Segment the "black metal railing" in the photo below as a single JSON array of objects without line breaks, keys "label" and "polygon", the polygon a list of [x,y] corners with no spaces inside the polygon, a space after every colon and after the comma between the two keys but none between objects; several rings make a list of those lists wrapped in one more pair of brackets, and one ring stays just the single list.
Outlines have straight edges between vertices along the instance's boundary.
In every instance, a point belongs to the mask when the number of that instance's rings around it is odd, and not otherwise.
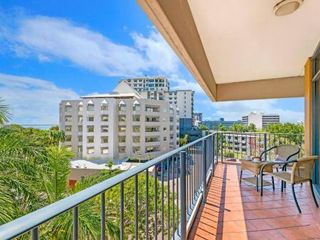
[{"label": "black metal railing", "polygon": [[[195,141],[113,177],[31,213],[0,226],[0,239],[10,239],[30,234],[33,239],[47,238],[43,235],[53,230],[48,223],[67,213],[72,214],[72,230],[67,238],[77,239],[81,238],[88,239],[92,238],[79,236],[86,233],[80,231],[82,211],[86,211],[85,205],[93,200],[99,203],[100,213],[100,223],[95,226],[100,232],[99,238],[103,240],[109,237],[106,231],[106,222],[111,221],[116,224],[119,230],[117,238],[122,239],[186,239],[201,202],[205,199],[207,183],[213,173],[215,164],[217,160],[216,154],[218,150],[216,146],[218,139],[216,133],[212,133]],[[117,215],[110,216],[109,207],[109,191],[119,191],[119,201],[117,205]],[[127,199],[125,194],[129,191],[134,191],[134,199]],[[133,218],[128,217],[128,210],[133,205]],[[133,189],[128,188],[129,181],[133,181]],[[61,222],[59,226],[61,231],[65,222]]]},{"label": "black metal railing", "polygon": [[[281,145],[285,144],[296,145],[300,146],[301,150],[299,156],[304,156],[304,134],[277,133],[257,132],[217,132],[217,138],[219,151],[219,157],[222,161],[227,160],[232,160],[243,159],[249,156],[259,156],[261,152],[275,146]],[[274,156],[272,151],[266,154],[265,157],[271,160]]]}]

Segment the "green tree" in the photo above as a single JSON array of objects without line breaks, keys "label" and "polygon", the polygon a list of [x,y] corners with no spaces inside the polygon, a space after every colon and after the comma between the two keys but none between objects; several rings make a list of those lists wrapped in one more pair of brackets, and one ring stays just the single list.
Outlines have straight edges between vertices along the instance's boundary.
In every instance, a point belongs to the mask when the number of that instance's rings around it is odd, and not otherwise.
[{"label": "green tree", "polygon": [[250,123],[247,128],[247,131],[250,132],[256,132],[257,130],[256,126],[254,125],[256,124]]},{"label": "green tree", "polygon": [[179,139],[179,145],[182,146],[187,144],[189,140],[189,135],[185,134],[187,135],[185,135]]},{"label": "green tree", "polygon": [[209,130],[207,126],[203,124],[199,124],[199,129],[205,131]]},{"label": "green tree", "polygon": [[10,115],[8,106],[4,103],[4,101],[0,96],[0,126],[5,124],[5,123],[9,121],[9,119]]},{"label": "green tree", "polygon": [[247,128],[243,125],[239,123],[234,123],[230,128],[231,131],[236,132],[246,132],[247,130]]},{"label": "green tree", "polygon": [[277,140],[278,141],[273,144],[293,143],[294,144],[302,145],[304,140],[304,128],[303,124],[285,123],[276,123],[274,124],[270,124],[264,129],[265,131],[276,135],[277,137],[275,141]]}]

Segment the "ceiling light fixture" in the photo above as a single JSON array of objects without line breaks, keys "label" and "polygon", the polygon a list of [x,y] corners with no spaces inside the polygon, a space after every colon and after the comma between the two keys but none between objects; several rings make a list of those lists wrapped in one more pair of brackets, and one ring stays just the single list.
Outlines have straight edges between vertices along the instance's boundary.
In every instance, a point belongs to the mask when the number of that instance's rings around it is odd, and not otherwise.
[{"label": "ceiling light fixture", "polygon": [[274,9],[274,14],[277,16],[283,16],[288,15],[294,12],[300,7],[304,0],[282,0],[275,5],[273,11]]}]

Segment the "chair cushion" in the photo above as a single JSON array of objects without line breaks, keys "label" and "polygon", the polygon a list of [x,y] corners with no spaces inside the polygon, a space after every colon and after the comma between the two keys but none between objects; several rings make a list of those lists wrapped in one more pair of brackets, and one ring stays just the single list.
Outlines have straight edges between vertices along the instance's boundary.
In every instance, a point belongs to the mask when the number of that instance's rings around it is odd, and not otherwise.
[{"label": "chair cushion", "polygon": [[295,182],[293,182],[291,181],[291,177],[292,173],[290,172],[283,171],[281,172],[274,172],[269,174],[281,180],[288,182],[292,184],[293,183],[299,183],[308,181],[308,179],[305,179],[301,177],[297,176],[295,176]]}]

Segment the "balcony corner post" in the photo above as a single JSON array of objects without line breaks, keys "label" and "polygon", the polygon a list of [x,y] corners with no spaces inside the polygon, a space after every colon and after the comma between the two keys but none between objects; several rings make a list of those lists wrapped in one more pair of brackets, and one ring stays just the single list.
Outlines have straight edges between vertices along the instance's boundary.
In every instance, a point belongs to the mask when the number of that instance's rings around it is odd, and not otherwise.
[{"label": "balcony corner post", "polygon": [[204,204],[206,200],[206,185],[207,187],[206,178],[206,168],[207,152],[207,147],[206,145],[207,141],[205,138],[202,142],[202,173],[202,180],[203,190],[203,194],[202,203]]},{"label": "balcony corner post", "polygon": [[181,151],[180,154],[180,192],[181,190],[180,205],[181,210],[180,213],[180,232],[181,240],[186,240],[187,238],[187,219],[186,210],[187,212],[186,205],[186,159],[186,153],[185,151]]}]

